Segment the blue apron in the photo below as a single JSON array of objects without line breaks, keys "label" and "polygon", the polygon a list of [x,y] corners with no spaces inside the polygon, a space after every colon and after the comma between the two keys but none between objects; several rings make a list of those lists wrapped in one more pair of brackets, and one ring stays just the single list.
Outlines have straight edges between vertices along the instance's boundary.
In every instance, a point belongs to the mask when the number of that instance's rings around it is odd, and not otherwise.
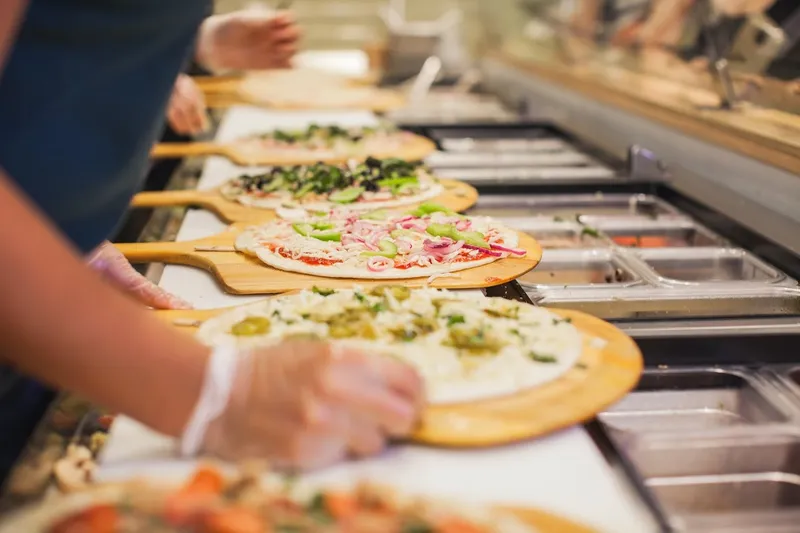
[{"label": "blue apron", "polygon": [[[113,233],[145,174],[149,150],[161,130],[165,109],[174,80],[190,54],[199,24],[210,12],[210,0],[32,0],[0,81],[0,166],[75,247],[85,254]],[[6,367],[0,366],[0,482],[4,479],[53,396],[52,391]]]}]

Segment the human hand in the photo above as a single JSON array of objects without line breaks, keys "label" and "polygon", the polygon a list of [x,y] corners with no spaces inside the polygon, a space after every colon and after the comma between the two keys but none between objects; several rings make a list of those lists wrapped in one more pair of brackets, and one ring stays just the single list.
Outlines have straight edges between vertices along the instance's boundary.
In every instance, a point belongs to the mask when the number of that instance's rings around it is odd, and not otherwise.
[{"label": "human hand", "polygon": [[167,109],[167,117],[169,124],[175,132],[184,135],[195,135],[209,130],[209,122],[204,95],[191,77],[181,73],[177,78]]},{"label": "human hand", "polygon": [[199,33],[196,58],[200,64],[213,71],[240,70],[258,70],[290,67],[290,61],[296,52],[300,31],[290,14],[284,12],[276,14],[270,12],[250,11],[240,11],[211,17],[204,21]]},{"label": "human hand", "polygon": [[136,271],[120,251],[110,242],[106,241],[93,251],[89,256],[87,260],[89,267],[101,274],[106,280],[124,292],[132,296],[145,305],[157,309],[192,309],[191,305],[157,286]]},{"label": "human hand", "polygon": [[730,17],[734,17],[761,13],[771,7],[775,0],[712,0],[712,4],[717,12]]},{"label": "human hand", "polygon": [[[230,459],[265,459],[277,467],[307,469],[322,467],[351,455],[362,456],[379,453],[385,446],[388,438],[405,436],[413,429],[422,403],[423,387],[421,379],[412,368],[396,360],[314,341],[294,340],[227,358],[236,369],[217,373],[228,376],[230,394],[220,416],[210,422],[199,449]],[[202,395],[197,406],[204,403]]]}]

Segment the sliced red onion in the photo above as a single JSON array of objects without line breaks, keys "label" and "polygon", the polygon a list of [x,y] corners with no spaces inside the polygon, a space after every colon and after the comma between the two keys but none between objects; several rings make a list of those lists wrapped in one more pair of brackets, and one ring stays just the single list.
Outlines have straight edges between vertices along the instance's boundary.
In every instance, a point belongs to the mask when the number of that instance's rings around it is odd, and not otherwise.
[{"label": "sliced red onion", "polygon": [[379,256],[373,256],[368,259],[367,264],[367,268],[371,271],[375,272],[379,272],[384,271],[393,266],[394,266],[394,261],[390,258]]},{"label": "sliced red onion", "polygon": [[425,231],[427,227],[426,223],[420,220],[410,220],[399,223],[399,226],[404,229],[411,229],[423,232]]},{"label": "sliced red onion", "polygon": [[406,215],[394,221],[395,223],[399,223],[406,222],[412,220],[414,220],[415,217],[411,215]]},{"label": "sliced red onion", "polygon": [[348,233],[344,233],[341,238],[342,245],[348,246],[347,245],[363,243],[364,239],[358,236]]},{"label": "sliced red onion", "polygon": [[463,248],[474,250],[477,250],[484,253],[484,254],[496,257],[502,257],[503,253],[496,251],[471,245],[467,244],[463,244]]},{"label": "sliced red onion", "polygon": [[395,239],[395,244],[398,250],[398,253],[403,254],[407,254],[412,251],[413,247],[413,243],[407,240],[402,238]]},{"label": "sliced red onion", "polygon": [[503,252],[509,253],[515,255],[523,256],[527,254],[526,250],[518,249],[514,249],[507,247],[495,244],[490,244],[491,248],[498,251]]},{"label": "sliced red onion", "polygon": [[435,256],[439,257],[448,255],[459,250],[464,245],[464,241],[454,241],[451,239],[443,237],[441,242],[435,242],[426,238],[423,244],[423,249]]},{"label": "sliced red onion", "polygon": [[472,222],[470,220],[466,219],[459,219],[458,223],[457,221],[455,225],[455,226],[458,231],[464,231],[468,230],[471,226]]}]

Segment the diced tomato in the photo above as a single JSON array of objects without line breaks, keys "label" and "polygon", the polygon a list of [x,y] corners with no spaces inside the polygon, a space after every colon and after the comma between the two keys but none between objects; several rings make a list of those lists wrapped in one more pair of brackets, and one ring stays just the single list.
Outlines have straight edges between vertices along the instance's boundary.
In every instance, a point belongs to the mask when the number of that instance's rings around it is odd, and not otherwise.
[{"label": "diced tomato", "polygon": [[178,494],[182,495],[211,494],[220,494],[224,487],[225,481],[222,473],[210,466],[200,466],[191,479],[181,488]]},{"label": "diced tomato", "polygon": [[197,521],[198,517],[221,493],[224,487],[224,478],[220,472],[211,467],[203,466],[198,469],[190,480],[177,492],[168,497],[165,508],[165,517],[168,522],[175,525],[182,525],[191,524]]},{"label": "diced tomato", "polygon": [[51,528],[50,533],[116,533],[119,526],[120,518],[118,510],[112,505],[105,504],[92,507],[69,517],[61,521]]},{"label": "diced tomato", "polygon": [[216,510],[206,515],[203,522],[203,529],[204,533],[269,533],[268,525],[264,519],[254,510],[242,507],[230,507],[228,508]]},{"label": "diced tomato", "polygon": [[667,238],[655,236],[618,236],[613,238],[614,242],[622,246],[630,247],[651,248],[660,248],[668,246]]},{"label": "diced tomato", "polygon": [[470,522],[457,518],[451,518],[437,525],[435,528],[436,533],[487,533],[484,529]]},{"label": "diced tomato", "polygon": [[358,503],[355,498],[350,495],[345,493],[327,492],[324,496],[324,503],[326,511],[333,517],[338,520],[348,519],[358,513]]},{"label": "diced tomato", "polygon": [[111,426],[115,419],[115,415],[102,415],[97,420],[99,426],[106,430],[109,430]]}]

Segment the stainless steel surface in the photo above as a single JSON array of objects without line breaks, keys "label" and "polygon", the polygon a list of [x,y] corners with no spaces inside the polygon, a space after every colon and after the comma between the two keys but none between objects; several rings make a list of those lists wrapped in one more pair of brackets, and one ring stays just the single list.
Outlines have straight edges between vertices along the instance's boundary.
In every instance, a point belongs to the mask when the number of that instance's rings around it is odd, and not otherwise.
[{"label": "stainless steel surface", "polygon": [[436,175],[445,178],[458,179],[475,184],[486,184],[507,183],[511,181],[518,182],[546,180],[569,180],[606,179],[614,177],[615,173],[612,169],[602,166],[575,166],[571,167],[538,167],[534,168],[524,167],[482,168],[442,168],[436,169]]},{"label": "stainless steel surface", "polygon": [[474,208],[469,210],[469,214],[503,217],[522,217],[541,216],[550,217],[556,220],[574,220],[578,217],[582,222],[593,223],[597,222],[592,217],[639,217],[647,219],[651,218],[680,216],[675,208],[652,196],[639,194],[566,194],[564,195],[540,195],[534,196],[504,195],[482,196]]},{"label": "stainless steel surface", "polygon": [[598,165],[593,159],[576,151],[565,151],[553,153],[525,153],[503,152],[484,152],[480,153],[470,152],[457,153],[445,152],[437,152],[426,158],[426,163],[433,168],[446,167],[472,167],[529,165],[534,166],[565,166]]},{"label": "stainless steel surface", "polygon": [[800,316],[800,297],[797,292],[789,289],[763,289],[748,291],[743,290],[709,292],[681,291],[670,288],[665,289],[645,287],[640,289],[635,287],[609,292],[585,291],[548,291],[540,289],[528,289],[528,295],[538,306],[579,310],[607,320],[658,320],[706,318],[729,318],[779,316]]},{"label": "stainless steel surface", "polygon": [[569,144],[562,140],[553,138],[549,139],[532,139],[474,138],[467,137],[463,138],[447,138],[440,141],[442,148],[447,152],[456,152],[460,153],[469,152],[557,152],[570,149]]},{"label": "stainless steel surface", "polygon": [[554,252],[546,252],[541,262],[536,269],[522,276],[517,280],[525,287],[569,286],[574,287],[618,287],[631,286],[641,282],[641,278],[625,264],[621,262],[608,250],[587,250],[585,251],[571,251],[564,253]]},{"label": "stainless steel surface", "polygon": [[707,230],[689,221],[655,222],[645,222],[634,225],[629,221],[615,220],[602,220],[597,217],[582,216],[581,221],[600,230],[619,246],[634,248],[702,247],[726,245],[726,241]]},{"label": "stainless steel surface", "polygon": [[685,432],[703,432],[731,428],[749,428],[771,424],[788,424],[792,418],[778,392],[748,371],[736,369],[702,368],[686,369],[650,370],[644,373],[636,390],[610,409],[599,416],[600,420],[615,432],[641,434]]},{"label": "stainless steel surface", "polygon": [[557,250],[595,248],[608,248],[611,243],[599,235],[591,228],[587,228],[576,222],[564,221],[555,221],[551,218],[546,217],[516,218],[496,217],[500,222],[509,227],[516,229],[534,237],[544,249]]},{"label": "stainless steel surface", "polygon": [[689,250],[683,249],[679,250],[651,249],[638,251],[637,255],[666,283],[677,282],[686,284],[752,282],[769,283],[778,283],[787,279],[784,274],[766,264],[744,250],[732,249],[697,248]]},{"label": "stainless steel surface", "polygon": [[800,255],[800,211],[796,208],[800,200],[800,181],[792,173],[780,170],[743,155],[697,139],[664,125],[595,100],[493,59],[486,59],[482,65],[487,89],[510,101],[525,99],[529,102],[530,119],[549,121],[592,143],[616,157],[625,158],[630,146],[637,145],[650,149],[670,170],[669,182],[672,187],[691,198],[700,199],[710,208],[726,214],[736,221]]},{"label": "stainless steel surface", "polygon": [[627,453],[649,488],[671,516],[672,522],[678,531],[770,532],[795,531],[800,524],[800,436],[797,429],[763,428],[749,436],[730,435],[702,436],[673,435],[646,436],[632,443]]}]

